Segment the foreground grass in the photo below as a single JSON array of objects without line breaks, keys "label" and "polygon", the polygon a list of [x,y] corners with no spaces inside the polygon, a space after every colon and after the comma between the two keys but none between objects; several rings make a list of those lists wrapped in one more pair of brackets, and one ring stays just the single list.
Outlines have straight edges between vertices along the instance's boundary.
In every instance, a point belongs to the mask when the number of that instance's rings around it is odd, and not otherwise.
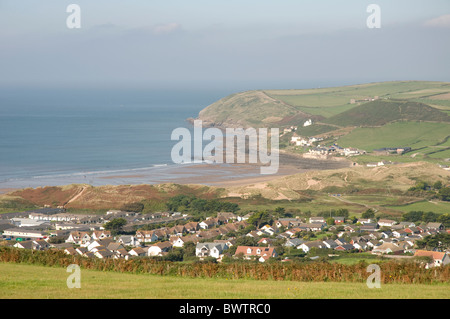
[{"label": "foreground grass", "polygon": [[141,274],[128,274],[87,270],[81,270],[81,289],[67,289],[66,281],[69,275],[64,268],[55,268],[33,265],[6,263],[0,263],[0,298],[54,299],[117,298],[182,299],[186,298],[195,299],[236,299],[249,298],[253,299],[278,298],[284,299],[303,298],[330,298],[359,299],[388,298],[412,298],[416,299],[429,298],[450,298],[450,284],[423,285],[416,284],[412,285],[392,284],[382,285],[381,289],[370,289],[363,283],[301,282],[268,281],[184,278]]}]

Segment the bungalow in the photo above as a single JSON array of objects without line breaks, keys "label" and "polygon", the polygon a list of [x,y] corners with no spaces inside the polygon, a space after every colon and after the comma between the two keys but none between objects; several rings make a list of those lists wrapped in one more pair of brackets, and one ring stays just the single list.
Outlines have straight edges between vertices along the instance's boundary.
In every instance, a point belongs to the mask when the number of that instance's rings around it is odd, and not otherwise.
[{"label": "bungalow", "polygon": [[401,222],[398,224],[404,228],[414,227],[416,226],[414,222],[410,222],[406,221],[407,222]]},{"label": "bungalow", "polygon": [[407,236],[408,234],[409,233],[402,229],[400,230],[396,230],[392,232],[392,235],[396,238],[402,238]]},{"label": "bungalow", "polygon": [[338,245],[338,246],[334,248],[334,250],[343,251],[347,251],[355,249],[355,247],[351,244],[345,244],[341,245]]},{"label": "bungalow", "polygon": [[320,217],[310,217],[309,219],[309,223],[325,223],[325,219],[326,218],[322,217],[318,216]]},{"label": "bungalow", "polygon": [[430,257],[432,260],[432,262],[426,264],[425,268],[444,266],[450,263],[450,259],[449,255],[445,252],[428,251],[424,250],[416,250],[415,254],[413,255],[416,257],[421,257],[425,256],[426,257]]},{"label": "bungalow", "polygon": [[257,231],[251,231],[245,235],[248,237],[257,238],[259,237],[259,236]]},{"label": "bungalow", "polygon": [[34,247],[33,248],[33,249],[38,250],[46,250],[50,248],[50,244],[47,241],[43,240],[33,240]]},{"label": "bungalow", "polygon": [[381,227],[390,227],[396,224],[397,224],[397,222],[393,220],[385,219],[381,219],[378,221],[378,225]]},{"label": "bungalow", "polygon": [[345,231],[351,233],[357,232],[359,228],[358,226],[352,225],[346,225],[344,228]]},{"label": "bungalow", "polygon": [[197,243],[196,248],[196,256],[201,258],[208,257],[220,258],[222,255],[224,250],[228,249],[228,245],[221,243],[213,243],[209,242],[211,243]]},{"label": "bungalow", "polygon": [[261,262],[265,262],[266,261],[271,257],[276,257],[278,256],[276,251],[274,247],[262,247],[242,246],[238,246],[235,253],[235,256],[238,256],[242,254],[245,259],[249,259],[256,258]]},{"label": "bungalow", "polygon": [[93,240],[92,242],[86,243],[86,247],[88,251],[92,251],[95,247],[100,246],[102,246],[107,247],[112,241],[113,243],[113,239],[109,238],[105,239],[99,240]]},{"label": "bungalow", "polygon": [[326,247],[324,243],[322,241],[318,240],[319,241],[313,241],[302,243],[298,248],[303,250],[306,254],[307,253],[312,249],[310,248],[322,248]]},{"label": "bungalow", "polygon": [[377,254],[377,255],[393,253],[394,254],[399,254],[403,252],[403,251],[404,250],[394,243],[385,242],[380,245],[373,248],[372,253],[373,254]]},{"label": "bungalow", "polygon": [[126,249],[122,248],[124,249],[120,249],[114,252],[114,254],[113,258],[117,259],[122,258],[128,259],[129,255]]},{"label": "bungalow", "polygon": [[95,252],[94,251],[94,256],[98,258],[103,259],[112,258],[114,255],[114,253],[106,249],[104,250],[99,250]]},{"label": "bungalow", "polygon": [[294,247],[298,248],[301,244],[305,242],[304,240],[297,238],[291,238],[287,239],[284,245],[286,247]]},{"label": "bungalow", "polygon": [[358,221],[361,225],[362,224],[372,223],[376,220],[369,218],[365,219],[358,219]]},{"label": "bungalow", "polygon": [[138,257],[142,257],[147,255],[147,254],[143,248],[139,247],[134,247],[136,248],[131,249],[128,253],[129,256]]},{"label": "bungalow", "polygon": [[113,252],[115,252],[121,249],[124,249],[124,247],[121,243],[115,242],[111,242],[107,247],[107,249]]},{"label": "bungalow", "polygon": [[169,251],[172,247],[172,243],[168,242],[164,242],[158,243],[149,247],[148,252],[148,256],[162,256],[162,254]]},{"label": "bungalow", "polygon": [[212,218],[210,219],[208,219],[199,223],[199,227],[203,229],[209,229],[217,225],[217,223],[216,219]]},{"label": "bungalow", "polygon": [[29,240],[28,241],[24,241],[18,242],[13,245],[13,247],[23,249],[30,249],[28,250],[34,249],[34,246],[33,241]]},{"label": "bungalow", "polygon": [[300,230],[313,231],[313,232],[318,231],[322,231],[324,228],[326,224],[321,222],[314,222],[316,223],[302,224],[297,228],[300,228]]},{"label": "bungalow", "polygon": [[335,240],[335,243],[338,245],[344,245],[349,243],[345,240],[341,238],[339,238]]},{"label": "bungalow", "polygon": [[200,227],[198,222],[190,222],[184,225],[184,227],[186,232],[190,233],[194,233],[198,231]]},{"label": "bungalow", "polygon": [[352,244],[355,250],[356,249],[362,251],[366,250],[370,247],[369,246],[367,242],[356,242]]},{"label": "bungalow", "polygon": [[323,241],[324,246],[329,249],[334,249],[339,246],[338,245],[335,241],[331,240],[325,240],[327,241]]},{"label": "bungalow", "polygon": [[431,222],[427,224],[426,227],[429,230],[444,230],[445,228],[443,224],[435,222]]},{"label": "bungalow", "polygon": [[237,220],[237,217],[234,213],[230,212],[221,212],[217,213],[217,215],[218,218],[223,218],[225,219],[227,223],[232,221]]}]

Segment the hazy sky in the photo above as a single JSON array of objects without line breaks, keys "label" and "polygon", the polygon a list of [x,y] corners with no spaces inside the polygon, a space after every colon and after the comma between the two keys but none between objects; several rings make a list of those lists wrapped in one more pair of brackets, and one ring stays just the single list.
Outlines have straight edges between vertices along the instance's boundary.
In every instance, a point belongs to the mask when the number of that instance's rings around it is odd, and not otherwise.
[{"label": "hazy sky", "polygon": [[[120,0],[44,0],[40,1],[0,0],[0,87],[71,87],[110,88],[119,87],[150,88],[213,88],[228,87],[238,90],[276,88],[298,88],[392,80],[427,80],[450,81],[450,0],[309,0]],[[67,6],[73,3],[81,6],[81,29],[70,29],[66,27]],[[381,7],[381,29],[369,29],[365,23],[369,15],[365,8],[373,3]]]}]

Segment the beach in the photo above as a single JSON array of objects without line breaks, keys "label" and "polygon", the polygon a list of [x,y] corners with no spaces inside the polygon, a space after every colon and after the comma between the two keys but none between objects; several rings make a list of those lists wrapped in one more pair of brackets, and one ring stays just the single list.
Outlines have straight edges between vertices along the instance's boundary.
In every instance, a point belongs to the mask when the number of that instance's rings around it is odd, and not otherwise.
[{"label": "beach", "polygon": [[188,164],[158,165],[150,167],[103,171],[80,172],[72,174],[51,175],[5,181],[0,183],[0,193],[6,193],[16,189],[32,187],[57,186],[73,184],[88,184],[93,186],[116,185],[161,184],[165,183],[188,184],[197,184],[221,187],[246,185],[269,181],[283,176],[296,174],[311,170],[335,169],[350,166],[350,161],[321,160],[306,159],[296,155],[281,153],[279,169],[276,174],[262,175],[258,164],[209,164],[205,163],[197,164]]}]

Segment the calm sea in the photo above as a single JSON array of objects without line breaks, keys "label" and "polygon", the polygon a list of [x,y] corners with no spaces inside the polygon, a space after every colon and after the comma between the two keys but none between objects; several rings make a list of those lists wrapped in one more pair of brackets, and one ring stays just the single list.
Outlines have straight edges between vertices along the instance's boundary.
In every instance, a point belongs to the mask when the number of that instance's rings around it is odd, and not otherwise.
[{"label": "calm sea", "polygon": [[10,90],[0,91],[0,187],[23,187],[32,186],[29,180],[47,179],[52,176],[69,177],[64,180],[71,181],[70,176],[76,177],[85,176],[97,172],[111,173],[133,171],[173,164],[170,156],[171,148],[177,141],[171,141],[172,130],[178,127],[190,128],[187,118],[197,116],[199,111],[211,103],[227,94],[223,92],[205,93],[158,91],[92,91]]}]

